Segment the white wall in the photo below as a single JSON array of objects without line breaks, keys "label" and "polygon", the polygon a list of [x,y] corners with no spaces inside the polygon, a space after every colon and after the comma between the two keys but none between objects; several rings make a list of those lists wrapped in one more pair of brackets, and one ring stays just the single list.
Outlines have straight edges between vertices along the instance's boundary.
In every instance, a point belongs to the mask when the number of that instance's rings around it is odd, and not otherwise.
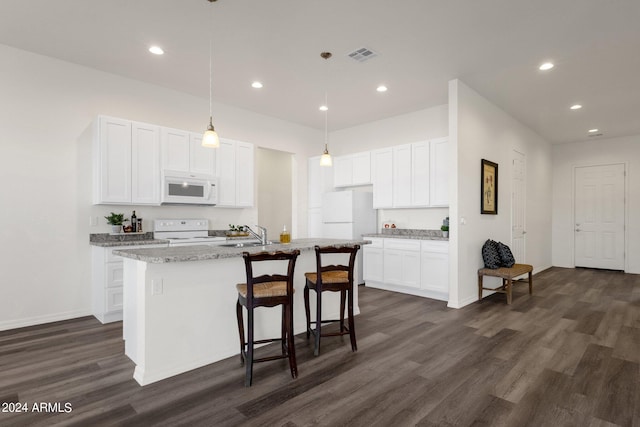
[{"label": "white wall", "polygon": [[290,153],[263,148],[256,151],[257,193],[256,197],[258,205],[258,224],[268,229],[268,239],[277,242],[284,225],[291,231],[292,191],[292,157]]},{"label": "white wall", "polygon": [[[107,232],[109,228],[102,217],[113,210],[129,213],[133,210],[146,221],[147,230],[153,218],[184,216],[210,218],[213,228],[226,228],[229,223],[256,223],[256,209],[234,209],[191,207],[91,206],[89,147],[81,137],[97,114],[102,114],[198,132],[207,125],[209,111],[207,93],[200,98],[5,46],[0,44],[0,100],[0,177],[5,184],[0,188],[0,237],[3,243],[0,255],[1,286],[0,313],[0,330],[90,314],[90,263],[88,239],[90,233]],[[214,104],[214,123],[221,136],[253,143],[257,146],[294,153],[294,168],[299,184],[294,195],[293,236],[306,236],[307,190],[307,158],[321,151],[323,142],[322,132],[232,107]],[[99,216],[99,227],[89,227],[89,216]]]},{"label": "white wall", "polygon": [[553,248],[552,255],[553,265],[564,267],[574,267],[574,255],[573,238],[574,222],[573,218],[574,182],[574,168],[578,166],[588,166],[618,163],[626,163],[627,226],[626,233],[626,272],[640,274],[640,225],[637,220],[640,215],[640,179],[637,174],[640,169],[640,134],[636,136],[574,143],[553,146]]},{"label": "white wall", "polygon": [[[535,273],[551,266],[551,208],[552,168],[550,143],[519,122],[459,80],[449,82],[449,118],[450,168],[455,174],[450,185],[450,296],[449,307],[461,307],[477,300],[477,269],[483,266],[481,247],[488,238],[509,244],[511,237],[510,199],[511,189],[511,162],[513,149],[525,153],[527,158],[526,205],[526,262],[534,266]],[[480,215],[480,172],[481,158],[499,163],[498,207],[498,215]],[[461,226],[462,218],[467,222]],[[488,286],[493,283],[487,279]]]},{"label": "white wall", "polygon": [[[448,136],[448,105],[439,106],[381,120],[333,132],[330,133],[329,150],[332,155],[341,155],[382,148]],[[400,228],[439,229],[442,224],[442,220],[449,215],[449,210],[445,208],[430,208],[426,209],[378,209],[378,228],[384,222],[393,222]],[[371,191],[370,187],[366,190]]]}]

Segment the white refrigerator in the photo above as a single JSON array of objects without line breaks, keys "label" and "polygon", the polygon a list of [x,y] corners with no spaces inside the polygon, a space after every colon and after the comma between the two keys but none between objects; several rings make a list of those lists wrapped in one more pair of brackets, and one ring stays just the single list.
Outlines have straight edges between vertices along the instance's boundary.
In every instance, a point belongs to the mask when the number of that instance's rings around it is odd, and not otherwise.
[{"label": "white refrigerator", "polygon": [[[377,211],[373,209],[373,198],[371,192],[345,191],[332,192],[324,193],[322,201],[322,237],[327,238],[350,239],[362,239],[363,234],[376,233]],[[359,284],[363,283],[363,264],[362,247],[357,256],[357,272],[356,283]]]}]

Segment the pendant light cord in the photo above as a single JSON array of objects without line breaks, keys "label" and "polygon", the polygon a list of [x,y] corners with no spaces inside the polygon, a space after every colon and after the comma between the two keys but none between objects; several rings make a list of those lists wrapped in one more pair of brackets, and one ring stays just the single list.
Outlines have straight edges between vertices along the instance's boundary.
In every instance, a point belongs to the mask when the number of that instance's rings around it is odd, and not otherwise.
[{"label": "pendant light cord", "polygon": [[210,122],[212,122],[212,60],[213,38],[213,24],[214,20],[213,7],[211,7],[211,24],[210,29],[209,52],[209,92],[210,100],[209,98],[210,116]]}]

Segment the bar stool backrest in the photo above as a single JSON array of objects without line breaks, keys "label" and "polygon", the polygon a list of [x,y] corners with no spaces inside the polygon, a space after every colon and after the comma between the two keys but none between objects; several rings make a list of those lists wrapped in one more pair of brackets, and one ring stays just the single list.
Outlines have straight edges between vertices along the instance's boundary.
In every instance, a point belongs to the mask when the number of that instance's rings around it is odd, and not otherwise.
[{"label": "bar stool backrest", "polygon": [[[296,260],[300,253],[298,249],[288,252],[279,251],[277,252],[261,252],[253,254],[247,252],[243,252],[243,257],[245,262],[247,289],[247,301],[250,305],[253,300],[253,287],[257,284],[271,282],[287,282],[287,296],[293,295],[293,284],[294,272]],[[269,261],[284,261],[288,261],[287,270],[287,274],[265,274],[254,277],[254,263]]]},{"label": "bar stool backrest", "polygon": [[[353,283],[354,277],[354,268],[356,255],[360,247],[359,245],[336,247],[321,247],[316,245],[315,248],[316,255],[317,277],[318,288],[322,285],[322,273],[333,271],[348,271],[348,279],[349,283]],[[348,264],[337,264],[323,265],[322,260],[322,254],[349,254]]]}]

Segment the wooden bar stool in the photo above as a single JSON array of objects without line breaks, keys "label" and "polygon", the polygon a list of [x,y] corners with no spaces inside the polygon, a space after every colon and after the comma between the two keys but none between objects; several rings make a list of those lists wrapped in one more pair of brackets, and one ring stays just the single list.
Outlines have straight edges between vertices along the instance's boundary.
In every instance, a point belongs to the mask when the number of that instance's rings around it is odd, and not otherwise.
[{"label": "wooden bar stool", "polygon": [[[317,272],[305,272],[306,282],[304,290],[305,309],[307,324],[307,339],[312,332],[315,338],[314,355],[319,355],[320,340],[321,336],[335,336],[349,334],[351,343],[352,351],[357,351],[353,309],[354,275],[354,269],[356,254],[361,247],[357,245],[339,248],[315,246]],[[322,295],[324,291],[340,292],[340,318],[336,320],[322,320],[321,316],[322,308]],[[322,254],[349,254],[349,260],[347,265],[334,265],[322,266]],[[316,321],[310,321],[309,293],[310,289],[316,292]],[[339,320],[340,332],[322,334],[321,327],[323,323],[331,323]],[[344,324],[345,299],[347,301],[348,323],[348,329]],[[315,330],[311,328],[311,323],[315,323]]]},{"label": "wooden bar stool", "polygon": [[[512,294],[513,278],[528,273],[529,294],[532,294],[533,287],[532,274],[533,266],[525,264],[515,264],[511,267],[502,267],[494,269],[486,268],[482,268],[478,270],[478,300],[482,299],[483,290],[488,290],[506,294],[507,298],[507,304],[511,305],[512,299]],[[498,277],[502,279],[502,286],[497,288],[487,288],[483,286],[483,277],[485,276]]]},{"label": "wooden bar stool", "polygon": [[[253,363],[288,358],[292,377],[297,378],[297,367],[295,355],[293,319],[293,281],[295,264],[300,251],[296,250],[289,252],[277,252],[273,253],[263,252],[252,254],[247,252],[243,253],[246,271],[246,283],[237,284],[238,296],[236,310],[240,343],[240,353],[241,363],[246,365],[245,386],[252,386]],[[281,337],[268,339],[254,340],[254,307],[273,307],[282,304],[282,314]],[[288,261],[287,274],[269,274],[254,276],[253,269],[253,264],[257,262],[272,261],[283,261]],[[282,346],[282,355],[254,359],[254,344],[280,341]],[[242,307],[245,306],[248,312],[247,341],[245,342]]]}]

